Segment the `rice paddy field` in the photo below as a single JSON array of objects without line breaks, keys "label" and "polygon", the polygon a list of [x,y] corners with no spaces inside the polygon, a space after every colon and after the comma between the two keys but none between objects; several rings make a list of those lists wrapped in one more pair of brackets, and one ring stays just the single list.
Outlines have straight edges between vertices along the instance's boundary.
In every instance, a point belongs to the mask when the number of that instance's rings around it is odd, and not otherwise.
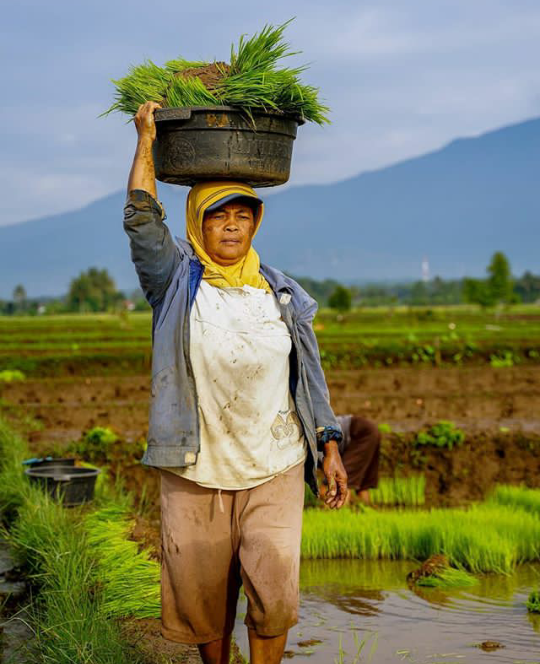
[{"label": "rice paddy field", "polygon": [[[380,481],[369,508],[355,500],[338,514],[325,510],[307,493],[302,548],[300,622],[289,634],[287,657],[316,664],[405,661],[420,664],[439,662],[540,663],[540,307],[518,306],[504,311],[486,312],[471,307],[361,310],[341,315],[323,310],[314,322],[335,412],[359,414],[376,422],[382,434]],[[151,318],[147,313],[119,315],[0,318],[0,508],[4,539],[15,554],[28,591],[22,600],[38,654],[18,661],[117,663],[200,662],[194,648],[174,647],[159,636],[159,512],[158,475],[140,464],[146,434],[151,360]],[[95,502],[80,508],[65,509],[28,484],[21,471],[23,459],[47,454],[75,456],[78,463],[102,468]],[[235,662],[242,662],[247,650],[243,597],[237,612]],[[0,601],[5,626],[21,609],[21,600],[10,600],[0,584]],[[449,568],[424,576],[417,571],[442,556]]]}]

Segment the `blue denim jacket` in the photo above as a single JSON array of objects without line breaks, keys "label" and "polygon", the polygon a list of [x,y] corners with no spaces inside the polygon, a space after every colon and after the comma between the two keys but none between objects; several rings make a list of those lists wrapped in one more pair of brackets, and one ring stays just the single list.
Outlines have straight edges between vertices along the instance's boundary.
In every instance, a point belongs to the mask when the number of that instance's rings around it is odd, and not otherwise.
[{"label": "blue denim jacket", "polygon": [[[144,293],[153,310],[152,338],[153,342],[151,394],[147,448],[142,463],[156,467],[179,467],[195,464],[200,447],[197,394],[189,352],[189,315],[204,269],[190,244],[179,238],[174,241],[164,220],[166,216],[157,200],[146,191],[137,189],[130,192],[124,210],[124,228],[129,237],[132,258]],[[341,430],[329,403],[329,394],[321,364],[317,342],[311,325],[318,305],[295,281],[274,268],[261,264],[260,269],[275,294],[283,319],[291,333],[292,347],[290,358],[290,387],[309,449],[304,478],[317,495],[316,470],[319,452],[327,438],[317,437],[316,430],[335,431],[339,441]]]}]

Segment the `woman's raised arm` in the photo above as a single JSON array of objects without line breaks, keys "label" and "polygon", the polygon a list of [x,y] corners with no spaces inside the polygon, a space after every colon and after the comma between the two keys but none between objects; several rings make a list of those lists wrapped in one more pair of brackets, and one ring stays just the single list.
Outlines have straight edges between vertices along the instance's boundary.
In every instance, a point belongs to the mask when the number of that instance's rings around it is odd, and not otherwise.
[{"label": "woman's raised arm", "polygon": [[128,182],[126,204],[124,210],[124,228],[130,239],[131,257],[136,269],[142,289],[148,302],[154,307],[161,300],[181,259],[178,247],[174,242],[167,226],[164,222],[166,215],[157,197],[152,146],[156,136],[154,110],[160,106],[155,102],[147,102],[140,106],[135,117],[135,124],[138,136],[137,146]]}]

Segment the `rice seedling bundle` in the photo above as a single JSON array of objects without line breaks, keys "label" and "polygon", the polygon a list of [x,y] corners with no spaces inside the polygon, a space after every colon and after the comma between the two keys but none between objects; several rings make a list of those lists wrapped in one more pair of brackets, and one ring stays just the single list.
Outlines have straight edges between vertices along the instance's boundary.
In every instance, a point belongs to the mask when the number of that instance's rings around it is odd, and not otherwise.
[{"label": "rice seedling bundle", "polygon": [[461,569],[449,568],[436,575],[420,577],[415,583],[420,586],[445,589],[464,587],[470,587],[478,584],[478,580],[472,575]]},{"label": "rice seedling bundle", "polygon": [[540,590],[535,590],[530,593],[527,603],[527,608],[529,612],[534,613],[540,613]]},{"label": "rice seedling bundle", "polygon": [[101,610],[109,617],[133,616],[139,618],[155,618],[160,616],[161,605],[160,596],[160,568],[158,563],[150,558],[146,550],[139,551],[137,543],[128,539],[133,523],[128,517],[128,510],[126,506],[112,503],[88,515],[85,520],[85,526],[90,552],[95,558],[95,581],[101,589],[102,597]]},{"label": "rice seedling bundle", "polygon": [[297,55],[283,39],[283,33],[290,21],[276,27],[267,25],[258,33],[248,39],[241,35],[237,48],[232,44],[229,64],[222,62],[192,62],[180,57],[167,62],[161,67],[149,60],[140,65],[132,66],[125,77],[113,81],[116,88],[115,101],[103,115],[118,110],[134,117],[140,105],[146,101],[157,101],[164,107],[217,106],[234,106],[245,111],[249,115],[256,110],[277,112],[296,116],[321,125],[328,122],[328,108],[319,100],[318,89],[301,82],[299,76],[307,67],[286,67],[280,66],[283,59]]}]

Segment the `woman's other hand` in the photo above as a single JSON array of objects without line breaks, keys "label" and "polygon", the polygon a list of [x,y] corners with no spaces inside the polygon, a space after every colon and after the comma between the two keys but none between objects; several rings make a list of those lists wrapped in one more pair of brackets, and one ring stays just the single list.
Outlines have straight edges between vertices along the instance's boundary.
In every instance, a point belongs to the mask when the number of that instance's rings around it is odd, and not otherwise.
[{"label": "woman's other hand", "polygon": [[344,505],[348,495],[347,476],[338,448],[337,442],[331,441],[324,446],[323,470],[328,486],[328,490],[324,498],[324,503],[332,509],[339,509]]}]

